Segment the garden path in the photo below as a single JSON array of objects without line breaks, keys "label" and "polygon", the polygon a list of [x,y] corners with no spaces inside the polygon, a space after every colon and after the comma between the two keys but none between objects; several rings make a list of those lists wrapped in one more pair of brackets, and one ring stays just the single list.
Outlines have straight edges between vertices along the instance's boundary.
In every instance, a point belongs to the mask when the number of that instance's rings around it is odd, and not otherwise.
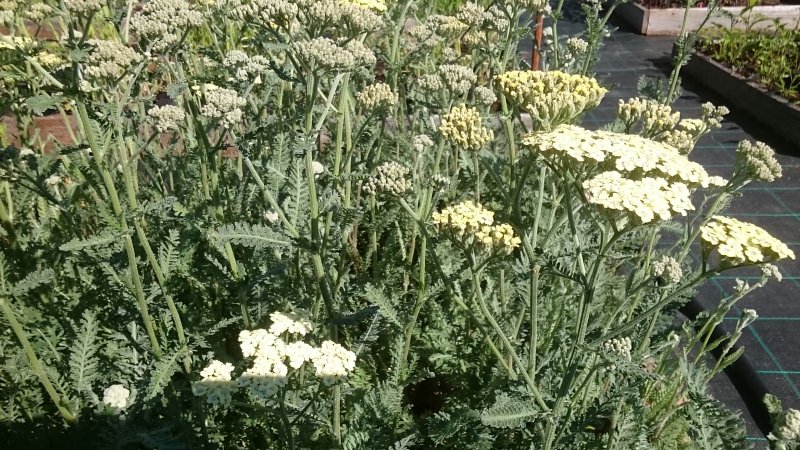
[{"label": "garden path", "polygon": [[[720,128],[701,139],[690,158],[702,164],[713,175],[729,176],[733,168],[737,143],[744,139],[764,141],[775,149],[783,169],[783,177],[771,184],[757,183],[743,188],[744,195],[732,202],[728,215],[762,226],[775,236],[787,243],[800,258],[800,148],[793,147],[751,120],[744,111],[738,111],[703,88],[685,78],[682,94],[673,106],[683,117],[698,118],[702,103],[710,101],[716,105],[726,105],[732,111]],[[800,408],[800,259],[777,264],[784,276],[781,283],[773,282],[742,300],[724,323],[731,329],[742,308],[754,308],[760,316],[742,336],[740,343],[746,347],[745,356],[751,363],[769,391],[780,398],[785,408]],[[601,105],[585,117],[585,126],[595,129],[615,119],[618,100],[637,96],[637,82],[642,75],[653,76],[666,81],[671,67],[670,54],[674,38],[665,37],[647,37],[636,34],[612,18],[612,25],[618,27],[602,48],[596,76],[610,90]],[[749,438],[756,448],[767,448],[766,439],[756,426],[740,395],[724,376],[712,386],[713,395],[733,408],[742,411],[747,424]],[[724,295],[730,292],[735,281],[734,276],[721,276],[698,291],[698,300],[705,305],[714,305]],[[580,14],[573,10],[567,12],[566,19],[559,23],[559,34],[563,36],[578,33],[583,29]],[[520,44],[520,57],[530,62],[531,43],[527,41]],[[738,276],[753,283],[760,274],[749,271]]]}]

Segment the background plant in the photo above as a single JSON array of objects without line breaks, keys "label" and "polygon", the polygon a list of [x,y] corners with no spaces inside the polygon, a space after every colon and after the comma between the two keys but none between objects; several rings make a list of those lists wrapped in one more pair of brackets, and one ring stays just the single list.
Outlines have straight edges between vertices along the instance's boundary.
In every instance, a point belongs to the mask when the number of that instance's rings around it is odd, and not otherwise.
[{"label": "background plant", "polygon": [[[620,103],[619,120],[600,132],[577,127],[583,114],[597,106],[607,91],[590,76],[606,25],[596,4],[585,7],[593,28],[584,44],[554,31],[544,73],[520,70],[516,44],[530,33],[528,18],[547,13],[545,1],[523,0],[486,5],[465,3],[452,15],[437,14],[421,2],[267,0],[196,3],[155,0],[142,4],[71,0],[55,4],[10,2],[5,20],[15,34],[0,47],[6,110],[15,117],[15,141],[3,150],[0,210],[3,245],[0,275],[2,316],[2,420],[11,440],[43,447],[50,443],[115,447],[302,448],[737,448],[745,445],[742,421],[706,394],[707,382],[738,357],[734,344],[755,313],[744,313],[733,334],[711,343],[711,331],[743,296],[779,275],[771,262],[794,255],[765,231],[720,217],[731,197],[751,180],[769,181],[781,175],[771,149],[760,143],[741,143],[737,165],[729,180],[713,177],[686,158],[699,138],[718,125],[725,111],[706,104],[700,118],[679,118],[663,103],[642,98]],[[704,280],[743,266],[763,272],[755,286],[740,284],[716,309],[692,323],[675,323],[673,314]],[[24,21],[36,9],[61,37],[56,43],[36,41]],[[36,123],[44,113],[61,117],[71,135],[68,142],[53,141]],[[708,351],[724,348],[721,360],[707,362]]]}]

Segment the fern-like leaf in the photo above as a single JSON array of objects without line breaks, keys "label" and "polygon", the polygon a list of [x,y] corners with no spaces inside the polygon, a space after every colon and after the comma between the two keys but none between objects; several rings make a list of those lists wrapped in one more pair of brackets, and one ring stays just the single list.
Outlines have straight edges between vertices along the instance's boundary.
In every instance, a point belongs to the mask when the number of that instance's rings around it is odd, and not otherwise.
[{"label": "fern-like leaf", "polygon": [[150,381],[146,392],[145,401],[149,401],[162,393],[164,389],[170,381],[172,377],[179,369],[177,362],[178,358],[182,352],[178,350],[169,355],[165,355],[162,359],[156,362],[153,368],[150,372]]},{"label": "fern-like leaf", "polygon": [[94,396],[93,391],[93,382],[98,378],[99,374],[98,369],[99,365],[98,354],[100,348],[97,338],[99,330],[99,324],[94,312],[88,310],[83,313],[81,327],[71,348],[69,363],[70,375],[74,391],[79,394],[91,398]]},{"label": "fern-like leaf", "polygon": [[251,248],[258,249],[272,247],[289,246],[291,242],[284,239],[282,235],[263,225],[252,225],[241,222],[226,225],[209,233],[212,240],[220,243],[229,242]]},{"label": "fern-like leaf", "polygon": [[503,397],[497,401],[494,405],[484,410],[481,414],[481,424],[496,428],[516,428],[524,426],[527,423],[541,417],[542,413],[538,406],[533,401],[519,400],[515,400],[507,397]]}]

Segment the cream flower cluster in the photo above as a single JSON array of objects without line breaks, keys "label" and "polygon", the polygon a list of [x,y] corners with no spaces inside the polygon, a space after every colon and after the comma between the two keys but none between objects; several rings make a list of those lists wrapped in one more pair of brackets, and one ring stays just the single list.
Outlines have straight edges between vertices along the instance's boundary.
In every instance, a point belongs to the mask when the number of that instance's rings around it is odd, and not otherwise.
[{"label": "cream flower cluster", "polygon": [[269,66],[269,61],[264,56],[258,55],[251,56],[240,50],[233,50],[228,52],[223,60],[223,66],[232,71],[235,79],[241,82],[253,82],[262,73],[268,70]]},{"label": "cream flower cluster", "polygon": [[701,240],[706,246],[717,249],[723,260],[734,265],[770,262],[785,258],[795,259],[795,253],[785,244],[772,236],[765,230],[753,224],[740,221],[733,218],[722,216],[716,216],[701,228]]},{"label": "cream flower cluster", "polygon": [[310,40],[293,42],[291,45],[293,50],[301,60],[305,61],[313,66],[334,70],[342,70],[347,69],[353,66],[355,62],[354,56],[348,51],[329,38],[320,37]]},{"label": "cream flower cluster", "polygon": [[432,216],[433,223],[443,230],[447,230],[460,239],[465,239],[469,242],[473,242],[488,248],[496,248],[509,253],[519,246],[521,241],[514,233],[513,229],[509,224],[495,223],[493,212],[471,201],[465,201],[459,204],[448,207],[439,212],[434,212]]},{"label": "cream flower cluster", "polygon": [[240,108],[246,105],[246,100],[238,95],[234,90],[219,87],[214,85],[209,84],[205,86],[205,102],[200,111],[203,116],[212,119],[218,119],[222,127],[229,128],[242,121],[242,111]]},{"label": "cream flower cluster", "polygon": [[312,4],[308,10],[308,19],[318,24],[336,25],[337,27],[346,26],[354,33],[366,32],[378,29],[382,26],[383,22],[380,16],[371,9],[355,3],[342,0],[318,0]]},{"label": "cream flower cluster", "polygon": [[681,266],[676,259],[667,255],[663,255],[658,261],[654,262],[652,267],[653,273],[656,277],[659,277],[671,284],[676,284],[682,279],[683,273]]},{"label": "cream flower cluster", "polygon": [[289,25],[296,17],[300,9],[296,3],[286,0],[229,0],[230,13],[233,18],[244,21],[251,21],[266,28],[273,29],[277,26]]},{"label": "cream flower cluster", "polygon": [[231,374],[235,367],[229,363],[224,363],[217,360],[212,360],[210,364],[200,372],[201,380],[193,384],[192,389],[195,396],[200,396],[205,397],[208,404],[227,406],[232,399],[232,395],[235,391],[236,387],[232,380]]},{"label": "cream flower cluster", "polygon": [[723,178],[710,176],[701,165],[691,161],[676,149],[665,144],[635,135],[617,133],[600,130],[594,131],[571,125],[561,125],[551,132],[532,133],[522,139],[522,145],[533,151],[552,158],[565,159],[569,162],[576,163],[588,162],[601,163],[609,168],[637,178],[646,176],[662,178],[670,181],[681,182],[690,188],[705,187],[712,185],[724,186],[726,182]]},{"label": "cream flower cluster", "polygon": [[64,0],[64,6],[66,10],[74,14],[87,14],[98,10],[107,4],[104,0]]},{"label": "cream flower cluster", "polygon": [[128,406],[128,402],[130,395],[130,391],[121,384],[114,384],[104,390],[102,402],[110,407],[121,410],[126,408]]},{"label": "cream flower cluster", "polygon": [[474,151],[478,151],[494,138],[494,134],[492,130],[482,125],[481,117],[477,109],[468,107],[464,105],[460,105],[452,108],[450,112],[442,116],[439,130],[444,139],[452,145],[464,149]]},{"label": "cream flower cluster", "polygon": [[420,153],[426,149],[432,147],[434,144],[433,140],[427,135],[423,134],[414,136],[412,141],[412,145],[415,150]]},{"label": "cream flower cluster", "polygon": [[385,110],[397,105],[398,99],[398,94],[392,91],[390,85],[383,83],[376,83],[368,86],[357,95],[357,101],[366,111],[381,110]]},{"label": "cream flower cluster", "polygon": [[131,29],[137,36],[146,38],[152,45],[154,51],[163,51],[177,43],[186,29],[200,25],[204,18],[203,13],[197,10],[187,0],[151,0],[143,4],[142,9],[132,17],[130,23]]},{"label": "cream flower cluster", "polygon": [[690,198],[691,192],[687,185],[681,182],[670,182],[662,178],[645,177],[638,180],[629,179],[619,172],[609,171],[600,174],[584,182],[583,186],[586,191],[587,201],[607,209],[631,213],[639,223],[649,223],[658,219],[667,220],[677,215],[685,216],[687,212],[694,209]]},{"label": "cream flower cluster", "polygon": [[[800,442],[800,411],[789,408],[783,415],[780,426],[776,427],[775,433],[779,439],[796,443]],[[769,436],[773,437],[772,432]]]},{"label": "cream flower cluster", "polygon": [[194,395],[206,397],[208,402],[212,404],[226,405],[230,403],[233,393],[239,388],[243,388],[258,399],[265,400],[273,396],[282,388],[286,386],[290,368],[297,370],[307,363],[311,363],[315,370],[315,375],[328,386],[348,376],[355,369],[356,355],[339,344],[331,341],[324,341],[320,347],[314,347],[301,340],[295,340],[295,336],[304,336],[313,329],[307,313],[302,311],[294,313],[273,312],[270,316],[273,324],[267,329],[244,330],[239,333],[239,341],[243,357],[253,360],[251,365],[235,381],[232,376],[234,365],[214,360],[200,374],[202,378],[193,385]]},{"label": "cream flower cluster", "polygon": [[638,123],[638,133],[645,137],[654,137],[673,129],[677,125],[680,118],[680,113],[676,111],[674,113],[670,106],[662,104],[656,100],[639,98],[637,97],[627,101],[619,100],[618,109],[618,117],[625,125],[627,130],[633,130]]},{"label": "cream flower cluster", "polygon": [[185,111],[181,107],[174,105],[166,105],[162,106],[153,106],[148,112],[148,116],[152,117],[155,122],[155,126],[159,133],[165,133],[170,130],[178,130],[180,126],[185,120]]},{"label": "cream flower cluster", "polygon": [[569,123],[581,114],[598,106],[607,91],[599,85],[595,79],[566,73],[558,71],[509,71],[497,76],[496,80],[500,90],[511,102],[530,114],[535,123],[537,129],[551,129],[560,124]]},{"label": "cream flower cluster", "polygon": [[475,102],[481,105],[488,106],[493,104],[497,101],[497,97],[492,90],[486,87],[482,86],[476,86],[473,91]]},{"label": "cream flower cluster", "polygon": [[360,7],[375,10],[373,11],[383,12],[387,10],[387,5],[385,0],[339,0],[343,3],[352,4]]},{"label": "cream flower cluster", "polygon": [[469,26],[459,20],[455,17],[451,16],[439,15],[435,14],[428,17],[427,25],[435,34],[442,38],[449,39],[454,39],[459,37],[468,30]]},{"label": "cream flower cluster", "polygon": [[729,109],[725,106],[715,107],[711,102],[707,102],[701,105],[701,119],[709,129],[719,128],[721,127],[721,123],[725,116],[730,113]]},{"label": "cream flower cluster", "polygon": [[143,60],[143,57],[133,49],[124,44],[114,41],[94,39],[90,39],[86,42],[93,48],[89,53],[84,71],[87,77],[92,78],[98,78],[117,79],[124,75],[127,69]]},{"label": "cream flower cluster", "polygon": [[741,141],[737,148],[735,169],[734,170],[735,176],[748,179],[767,182],[771,182],[782,176],[782,169],[775,157],[775,153],[773,149],[762,142],[753,143],[749,141]]},{"label": "cream flower cluster", "polygon": [[377,167],[377,175],[369,178],[362,187],[362,190],[369,195],[376,195],[379,193],[385,193],[396,196],[399,196],[411,190],[412,186],[411,182],[407,178],[410,170],[406,167],[392,160]]},{"label": "cream flower cluster", "polygon": [[620,357],[629,361],[631,360],[632,342],[630,337],[625,337],[621,338],[614,338],[604,342],[603,344],[603,348],[605,352],[617,355]]},{"label": "cream flower cluster", "polygon": [[25,16],[32,21],[37,22],[42,21],[47,18],[51,15],[53,11],[52,7],[44,3],[35,3],[30,5],[28,9],[25,12]]}]

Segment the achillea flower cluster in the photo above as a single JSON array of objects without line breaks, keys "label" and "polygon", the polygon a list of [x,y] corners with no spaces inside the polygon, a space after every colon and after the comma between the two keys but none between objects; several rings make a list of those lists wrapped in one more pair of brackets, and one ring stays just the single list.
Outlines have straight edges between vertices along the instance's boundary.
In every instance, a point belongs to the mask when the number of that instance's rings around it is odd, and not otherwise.
[{"label": "achillea flower cluster", "polygon": [[601,87],[595,79],[566,73],[558,71],[510,71],[497,76],[496,80],[500,90],[512,103],[530,114],[535,124],[536,129],[550,130],[559,125],[569,123],[585,112],[598,106],[607,90]]},{"label": "achillea flower cluster", "polygon": [[32,21],[37,22],[42,21],[47,18],[51,15],[53,11],[52,7],[44,3],[32,3],[29,7],[25,12],[25,16]]},{"label": "achillea flower cluster", "polygon": [[773,433],[770,433],[768,437],[773,441],[779,441],[775,448],[781,450],[788,450],[796,447],[786,447],[787,443],[795,444],[800,443],[800,411],[790,408],[784,413],[783,413],[775,427]]},{"label": "achillea flower cluster", "polygon": [[670,284],[675,284],[679,282],[683,275],[682,269],[676,259],[667,255],[663,255],[658,261],[654,262],[652,268],[654,276],[661,278]]},{"label": "achillea flower cluster", "polygon": [[250,82],[254,80],[261,74],[269,69],[269,61],[264,57],[260,55],[251,56],[240,50],[233,50],[228,52],[223,60],[223,66],[232,71],[235,79],[240,82]]},{"label": "achillea flower cluster", "polygon": [[434,144],[433,140],[427,135],[421,134],[422,135],[417,135],[413,137],[412,143],[413,147],[417,152],[421,152],[428,148],[432,147]]},{"label": "achillea flower cluster", "polygon": [[232,376],[234,365],[214,360],[201,374],[202,379],[193,385],[193,391],[196,396],[205,396],[210,404],[226,405],[230,403],[233,393],[239,388],[245,388],[254,397],[263,400],[273,396],[286,386],[290,369],[300,369],[307,362],[312,364],[315,370],[315,375],[323,382],[328,385],[344,378],[355,369],[356,355],[333,341],[324,341],[320,347],[314,347],[300,340],[292,340],[298,336],[304,336],[313,329],[307,313],[301,311],[294,313],[273,312],[270,316],[273,323],[268,329],[244,330],[239,333],[239,340],[243,356],[251,360],[253,364],[234,380]]},{"label": "achillea flower cluster", "polygon": [[67,11],[74,14],[88,14],[98,10],[105,6],[106,2],[103,0],[64,0],[64,5]]},{"label": "achillea flower cluster", "polygon": [[390,85],[383,83],[377,83],[368,86],[357,95],[357,100],[364,110],[371,111],[385,111],[392,107],[396,106],[398,101],[398,94],[392,91]]},{"label": "achillea flower cluster", "polygon": [[106,79],[115,80],[123,76],[128,68],[142,61],[143,57],[133,49],[124,44],[113,41],[95,39],[91,39],[87,41],[92,48],[88,56],[84,70],[85,75],[89,78],[98,79]]},{"label": "achillea flower cluster", "polygon": [[375,10],[373,11],[383,12],[387,10],[387,6],[385,0],[340,0],[341,3],[352,4],[360,7]]},{"label": "achillea flower cluster", "polygon": [[492,90],[486,87],[482,86],[475,87],[473,92],[474,94],[475,102],[482,105],[487,106],[494,104],[497,100],[496,96]]},{"label": "achillea flower cluster", "polygon": [[410,172],[408,168],[396,162],[392,161],[380,165],[377,169],[377,175],[369,178],[362,187],[362,190],[369,195],[376,195],[379,193],[384,193],[396,196],[400,196],[411,190],[412,186],[410,181],[406,178]]},{"label": "achillea flower cluster", "polygon": [[772,236],[765,230],[753,224],[743,222],[733,218],[722,216],[716,216],[701,228],[701,242],[709,248],[716,248],[724,262],[731,265],[752,264],[770,262],[785,258],[795,259],[795,253],[785,244]]},{"label": "achillea flower cluster", "polygon": [[372,31],[381,27],[383,23],[382,18],[371,9],[353,2],[342,0],[318,0],[312,4],[308,10],[308,18],[315,23],[322,25],[332,25],[346,28],[353,34]]},{"label": "achillea flower cluster", "polygon": [[287,26],[295,19],[299,12],[299,8],[297,4],[288,0],[229,0],[229,4],[232,17],[239,20],[247,20],[255,23],[265,28],[273,29],[277,26]]},{"label": "achillea flower cluster", "polygon": [[205,86],[205,102],[200,111],[203,116],[212,119],[217,119],[222,127],[229,128],[242,121],[242,111],[240,108],[246,105],[246,100],[238,95],[234,90],[223,88],[210,84]]},{"label": "achillea flower cluster", "polygon": [[352,52],[340,46],[330,38],[319,37],[311,40],[297,41],[291,44],[292,49],[299,59],[305,62],[314,68],[318,68],[330,70],[346,70],[351,68],[355,65],[356,61],[355,57]]},{"label": "achillea flower cluster", "polygon": [[652,138],[673,129],[677,125],[681,115],[678,111],[673,112],[670,106],[661,104],[657,101],[650,99],[642,99],[637,97],[627,101],[619,100],[618,109],[618,117],[625,125],[627,130],[631,132],[638,123],[638,133],[643,136]]},{"label": "achillea flower cluster", "polygon": [[771,182],[782,176],[782,169],[775,157],[775,153],[773,149],[762,142],[753,143],[749,141],[741,141],[737,148],[735,169],[734,170],[734,177],[741,179],[758,181]]},{"label": "achillea flower cluster", "polygon": [[444,39],[452,39],[459,38],[462,34],[468,30],[469,26],[456,18],[451,16],[439,15],[429,15],[427,23],[431,30],[438,36]]},{"label": "achillea flower cluster", "polygon": [[235,367],[229,363],[224,363],[213,359],[210,364],[202,371],[200,372],[201,380],[193,384],[192,389],[195,396],[204,396],[209,404],[216,405],[227,406],[232,399],[232,394],[236,391],[236,387],[232,380],[231,374]]},{"label": "achillea flower cluster", "polygon": [[533,151],[541,153],[548,157],[563,161],[568,165],[577,163],[592,162],[623,173],[632,178],[651,177],[663,178],[671,182],[680,182],[692,189],[714,185],[725,185],[726,181],[719,177],[711,177],[700,164],[694,163],[676,149],[663,143],[639,136],[598,130],[594,131],[575,126],[563,125],[550,132],[528,134],[522,141],[522,145]]},{"label": "achillea flower cluster", "polygon": [[607,341],[603,343],[603,348],[605,352],[613,354],[618,356],[629,361],[631,360],[632,342],[630,337],[625,337],[621,338],[614,338]]},{"label": "achillea flower cluster", "polygon": [[155,122],[155,126],[159,133],[165,133],[171,130],[178,130],[185,119],[185,112],[181,107],[173,105],[165,105],[163,106],[153,106],[148,112],[148,116],[152,117]]},{"label": "achillea flower cluster", "polygon": [[104,390],[102,403],[119,410],[123,410],[128,406],[128,402],[130,395],[130,391],[121,384],[114,384]]},{"label": "achillea flower cluster", "polygon": [[438,73],[447,89],[455,95],[460,96],[466,95],[472,87],[477,82],[477,77],[471,68],[465,66],[453,64],[444,64],[438,67]]},{"label": "achillea flower cluster", "polygon": [[627,178],[615,171],[607,171],[587,180],[583,184],[588,201],[609,210],[627,212],[639,223],[649,223],[658,219],[667,220],[676,215],[686,215],[687,211],[695,209],[690,200],[691,192],[685,183],[677,182],[672,183],[662,178],[645,177],[637,180]]},{"label": "achillea flower cluster", "polygon": [[701,105],[701,119],[709,129],[721,128],[721,123],[725,116],[730,113],[729,109],[725,106],[715,107],[711,102],[707,102]]},{"label": "achillea flower cluster", "polygon": [[449,142],[453,146],[473,151],[478,151],[495,137],[492,130],[482,125],[480,114],[475,108],[470,108],[462,105],[454,107],[449,113],[442,115],[439,130],[445,140]]},{"label": "achillea flower cluster", "polygon": [[147,39],[152,45],[153,51],[163,51],[176,44],[187,29],[200,25],[204,18],[203,13],[197,10],[187,0],[151,0],[143,4],[142,9],[133,16],[130,23],[131,29],[136,36]]},{"label": "achillea flower cluster", "polygon": [[448,231],[461,241],[465,241],[469,244],[474,243],[489,249],[498,249],[507,253],[511,252],[520,245],[521,241],[514,233],[513,229],[509,224],[495,223],[494,218],[494,213],[471,201],[465,201],[454,206],[448,207],[439,212],[434,212],[432,216],[433,223],[437,225],[440,229]]}]

